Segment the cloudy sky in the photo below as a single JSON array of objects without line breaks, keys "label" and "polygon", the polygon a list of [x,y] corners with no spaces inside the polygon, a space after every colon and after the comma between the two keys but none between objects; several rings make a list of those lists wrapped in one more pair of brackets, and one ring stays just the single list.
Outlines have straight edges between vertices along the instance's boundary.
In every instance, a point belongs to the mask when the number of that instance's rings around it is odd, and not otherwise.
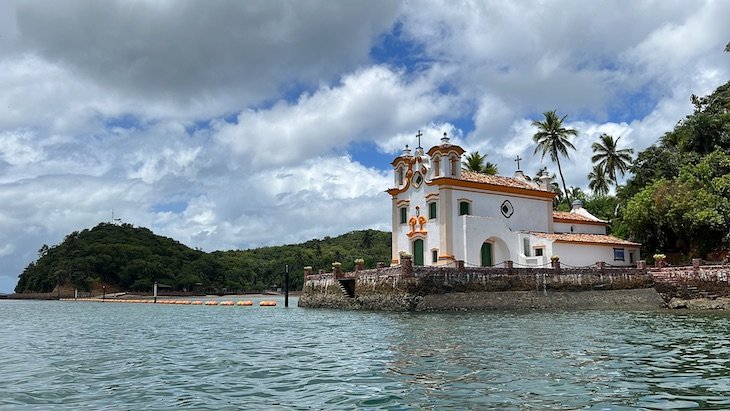
[{"label": "cloudy sky", "polygon": [[691,111],[690,94],[705,95],[730,79],[730,54],[722,51],[730,39],[730,1],[595,1],[507,2],[287,1],[20,1],[0,2],[0,292],[11,292],[22,269],[35,258],[42,244],[59,244],[66,234],[116,218],[208,251],[290,243],[367,228],[389,230],[389,163],[405,144],[414,145],[416,131],[423,130],[427,149],[446,131],[468,151],[479,150],[499,166],[500,174],[512,175],[515,155],[525,158],[521,167],[531,174],[548,163],[533,155],[531,120],[554,108],[580,131],[572,159],[564,166],[568,185],[586,187],[591,144],[603,131],[621,137],[622,146],[644,149]]}]

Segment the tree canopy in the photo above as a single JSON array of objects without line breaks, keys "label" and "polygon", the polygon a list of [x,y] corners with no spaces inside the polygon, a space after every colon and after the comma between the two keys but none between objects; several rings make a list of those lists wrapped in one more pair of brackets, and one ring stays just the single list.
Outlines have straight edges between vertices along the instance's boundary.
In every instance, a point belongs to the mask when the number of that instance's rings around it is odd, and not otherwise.
[{"label": "tree canopy", "polygon": [[618,149],[618,143],[620,137],[615,139],[610,135],[604,133],[599,137],[599,141],[592,144],[592,149],[594,154],[591,159],[599,168],[594,168],[594,172],[600,172],[605,173],[605,179],[616,184],[618,175],[623,176],[628,170],[632,160],[633,149]]},{"label": "tree canopy", "polygon": [[704,257],[707,252],[730,246],[730,146],[730,82],[721,86],[710,95],[705,97],[691,96],[695,111],[679,122],[673,129],[661,136],[657,143],[640,152],[629,170],[633,175],[622,189],[618,190],[618,197],[625,205],[620,212],[622,217],[616,227],[617,231],[643,243],[644,253],[665,252],[682,254],[686,259],[693,257]]},{"label": "tree canopy", "polygon": [[120,225],[103,223],[93,228],[70,233],[61,244],[54,246],[43,245],[39,250],[38,259],[27,266],[19,277],[15,292],[49,292],[59,285],[69,285],[86,291],[100,284],[116,289],[134,291],[150,291],[154,282],[168,285],[177,290],[188,290],[197,285],[207,289],[231,289],[243,291],[261,291],[280,284],[285,265],[290,267],[292,289],[301,288],[303,267],[311,266],[315,269],[329,269],[335,260],[342,262],[343,269],[352,270],[355,258],[364,258],[366,267],[374,267],[377,261],[390,262],[390,233],[372,230],[354,231],[335,238],[326,237],[322,240],[312,240],[299,244],[243,250],[217,251],[210,253],[192,249],[172,239],[156,235],[148,229],[127,224]]},{"label": "tree canopy", "polygon": [[560,157],[569,158],[569,154],[568,149],[576,150],[570,139],[571,136],[577,136],[577,130],[564,127],[563,123],[567,116],[559,117],[555,110],[543,113],[544,121],[533,121],[532,125],[538,129],[532,138],[537,145],[533,153],[541,152],[542,158],[549,154],[551,160],[557,164],[563,187],[568,205],[570,204],[570,200],[564,178],[560,162]]},{"label": "tree canopy", "polygon": [[498,173],[498,170],[496,164],[486,161],[487,155],[481,155],[478,150],[466,156],[465,160],[462,163],[462,169],[468,171],[472,171],[486,174],[490,175],[494,175]]}]

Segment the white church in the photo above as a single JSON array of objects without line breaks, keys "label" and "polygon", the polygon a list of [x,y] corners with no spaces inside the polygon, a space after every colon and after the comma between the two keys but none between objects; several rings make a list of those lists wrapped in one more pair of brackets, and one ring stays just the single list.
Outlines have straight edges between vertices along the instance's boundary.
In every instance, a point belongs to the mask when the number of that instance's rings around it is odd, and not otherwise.
[{"label": "white church", "polygon": [[426,151],[419,146],[413,155],[408,147],[393,162],[395,187],[386,191],[392,196],[392,265],[399,264],[401,252],[412,254],[414,266],[453,266],[458,259],[468,266],[493,266],[509,260],[517,267],[534,267],[549,266],[553,257],[558,257],[561,264],[574,267],[594,265],[601,260],[608,265],[625,266],[634,265],[639,259],[640,244],[607,235],[607,222],[594,217],[576,200],[570,212],[553,212],[553,197],[551,177],[545,176],[533,182],[519,170],[511,177],[489,175],[462,170],[461,158],[465,150],[457,145],[452,145],[445,132],[440,144]]}]

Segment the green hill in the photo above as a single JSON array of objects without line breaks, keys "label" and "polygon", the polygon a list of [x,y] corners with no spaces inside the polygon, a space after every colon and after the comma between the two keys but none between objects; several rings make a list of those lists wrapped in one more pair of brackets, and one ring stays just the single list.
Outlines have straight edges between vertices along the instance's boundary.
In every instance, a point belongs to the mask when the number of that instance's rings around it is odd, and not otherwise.
[{"label": "green hill", "polygon": [[372,230],[354,231],[337,237],[311,240],[301,244],[267,247],[245,250],[218,251],[207,253],[192,249],[172,239],[156,235],[148,229],[127,224],[119,225],[103,223],[91,229],[70,233],[60,245],[40,247],[38,260],[28,265],[19,277],[15,293],[49,292],[59,285],[72,286],[86,291],[101,283],[112,289],[139,291],[150,291],[154,282],[172,286],[176,290],[189,289],[197,284],[205,288],[224,288],[245,291],[261,291],[280,284],[285,265],[290,266],[292,289],[301,288],[303,267],[309,265],[315,270],[330,269],[332,261],[341,261],[345,270],[353,269],[355,258],[364,258],[368,267],[373,267],[377,261],[390,262],[390,233]]}]

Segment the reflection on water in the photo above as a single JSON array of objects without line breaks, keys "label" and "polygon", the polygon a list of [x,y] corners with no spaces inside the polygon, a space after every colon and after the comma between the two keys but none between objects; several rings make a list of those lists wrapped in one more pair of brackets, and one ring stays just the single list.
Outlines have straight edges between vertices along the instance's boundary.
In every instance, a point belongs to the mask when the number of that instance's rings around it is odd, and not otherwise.
[{"label": "reflection on water", "polygon": [[729,319],[721,315],[649,312],[405,313],[350,312],[276,307],[224,307],[103,304],[99,303],[0,301],[0,373],[0,409],[239,409],[639,409],[730,409],[730,352]]}]

